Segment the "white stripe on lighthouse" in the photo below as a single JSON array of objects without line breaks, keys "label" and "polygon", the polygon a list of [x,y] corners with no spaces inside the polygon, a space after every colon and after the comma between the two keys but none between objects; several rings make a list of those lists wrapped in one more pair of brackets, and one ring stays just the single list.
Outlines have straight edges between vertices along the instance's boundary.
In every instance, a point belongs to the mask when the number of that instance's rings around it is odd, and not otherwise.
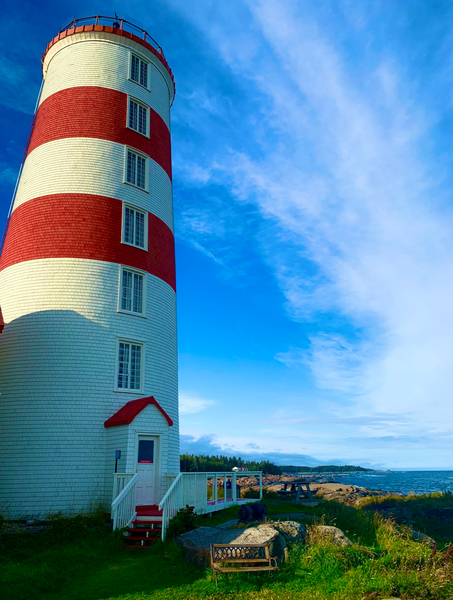
[{"label": "white stripe on lighthouse", "polygon": [[[134,51],[126,45],[128,40],[124,40],[118,36],[116,42],[101,39],[89,40],[86,33],[83,43],[77,43],[77,34],[59,42],[56,46],[59,51],[50,50],[45,61],[48,66],[40,103],[54,93],[71,87],[90,86],[104,87],[117,90],[131,95],[148,105],[160,115],[170,129],[170,106],[168,85],[163,75],[152,61],[157,60],[150,52],[136,44]],[[134,82],[129,79],[131,52],[149,61],[149,90]]]},{"label": "white stripe on lighthouse", "polygon": [[32,199],[53,194],[64,194],[73,193],[105,196],[128,202],[157,216],[173,231],[172,185],[168,176],[162,167],[148,157],[147,162],[147,188],[146,192],[124,182],[125,156],[126,146],[110,141],[88,138],[65,138],[40,145],[29,154],[24,165],[13,209]]}]

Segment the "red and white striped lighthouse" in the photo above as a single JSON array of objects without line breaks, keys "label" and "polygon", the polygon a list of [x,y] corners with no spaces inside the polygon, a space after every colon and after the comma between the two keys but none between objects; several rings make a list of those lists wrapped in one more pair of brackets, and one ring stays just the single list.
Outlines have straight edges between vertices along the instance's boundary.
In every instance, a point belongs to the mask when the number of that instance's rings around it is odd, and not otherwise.
[{"label": "red and white striped lighthouse", "polygon": [[129,474],[138,472],[137,504],[154,504],[160,500],[179,469],[179,447],[175,278],[170,139],[170,109],[175,93],[173,77],[161,50],[148,34],[123,21],[98,17],[75,20],[50,42],[43,57],[44,84],[0,260],[0,305],[5,325],[0,337],[0,502],[14,516],[84,509],[99,502],[111,503],[116,451],[121,451],[117,472]]}]

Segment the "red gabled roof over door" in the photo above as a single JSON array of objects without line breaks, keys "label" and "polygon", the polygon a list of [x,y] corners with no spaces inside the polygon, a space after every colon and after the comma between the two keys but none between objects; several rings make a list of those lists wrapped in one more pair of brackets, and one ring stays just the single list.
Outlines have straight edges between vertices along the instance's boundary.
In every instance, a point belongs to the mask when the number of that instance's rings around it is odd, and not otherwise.
[{"label": "red gabled roof over door", "polygon": [[173,426],[173,421],[155,399],[153,396],[130,401],[126,404],[118,411],[107,420],[105,421],[104,426],[105,428],[122,425],[130,424],[141,411],[149,405],[152,404],[160,411],[167,421],[169,426]]}]

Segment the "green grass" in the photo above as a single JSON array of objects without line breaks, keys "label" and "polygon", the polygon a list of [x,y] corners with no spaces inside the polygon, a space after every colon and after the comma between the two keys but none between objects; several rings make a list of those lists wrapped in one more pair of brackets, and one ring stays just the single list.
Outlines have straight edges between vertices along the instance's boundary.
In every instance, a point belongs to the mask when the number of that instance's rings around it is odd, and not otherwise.
[{"label": "green grass", "polygon": [[[316,521],[337,525],[355,542],[351,547],[339,548],[313,535],[311,544],[294,544],[290,549],[290,559],[276,577],[268,574],[236,574],[219,576],[218,589],[210,580],[210,572],[189,566],[175,543],[157,544],[150,550],[124,550],[122,535],[109,531],[100,517],[75,517],[71,519],[55,519],[50,530],[40,534],[22,534],[4,535],[0,544],[0,599],[5,600],[205,600],[221,598],[239,600],[281,600],[285,599],[316,600],[374,600],[394,596],[407,600],[441,600],[453,598],[453,563],[446,561],[441,552],[431,558],[431,549],[407,539],[406,529],[369,511],[358,510],[333,502],[323,502],[315,507],[269,501],[269,516],[276,518],[286,512],[299,512],[316,517]],[[198,524],[212,526],[237,517],[238,509],[234,507],[210,517],[197,517]],[[309,526],[314,520],[301,516],[300,520]]]},{"label": "green grass", "polygon": [[[453,495],[450,491],[443,494],[439,493],[420,496],[412,495],[405,497],[396,496],[378,497],[368,497],[362,499],[360,505],[361,511],[366,511],[385,508],[394,513],[397,523],[409,524],[411,528],[426,534],[434,538],[440,546],[445,546],[450,544],[453,540],[453,516],[452,518],[441,521],[435,516],[430,516],[425,513],[433,509],[442,509],[449,508],[453,509]],[[405,518],[407,511],[410,517],[410,523],[406,522]]]}]

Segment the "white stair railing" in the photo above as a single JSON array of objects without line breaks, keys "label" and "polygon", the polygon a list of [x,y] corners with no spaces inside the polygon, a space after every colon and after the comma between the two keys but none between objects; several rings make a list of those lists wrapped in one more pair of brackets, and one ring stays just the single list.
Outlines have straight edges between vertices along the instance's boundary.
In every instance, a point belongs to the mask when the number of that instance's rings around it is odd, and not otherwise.
[{"label": "white stair railing", "polygon": [[113,528],[114,530],[126,527],[132,522],[136,515],[136,485],[138,477],[137,473],[131,477],[122,490],[114,500],[111,507],[111,514],[113,522]]},{"label": "white stair railing", "polygon": [[159,509],[163,511],[162,518],[162,539],[164,540],[169,523],[179,510],[187,506],[192,506],[197,514],[203,514],[224,509],[233,505],[244,504],[250,501],[250,499],[240,497],[238,493],[237,480],[241,477],[248,477],[255,476],[259,481],[260,500],[262,496],[262,471],[250,471],[238,473],[232,472],[211,473],[205,472],[179,473],[159,504]]},{"label": "white stair railing", "polygon": [[112,503],[122,491],[127,484],[130,480],[136,474],[132,473],[114,473],[113,491],[112,498]]}]

